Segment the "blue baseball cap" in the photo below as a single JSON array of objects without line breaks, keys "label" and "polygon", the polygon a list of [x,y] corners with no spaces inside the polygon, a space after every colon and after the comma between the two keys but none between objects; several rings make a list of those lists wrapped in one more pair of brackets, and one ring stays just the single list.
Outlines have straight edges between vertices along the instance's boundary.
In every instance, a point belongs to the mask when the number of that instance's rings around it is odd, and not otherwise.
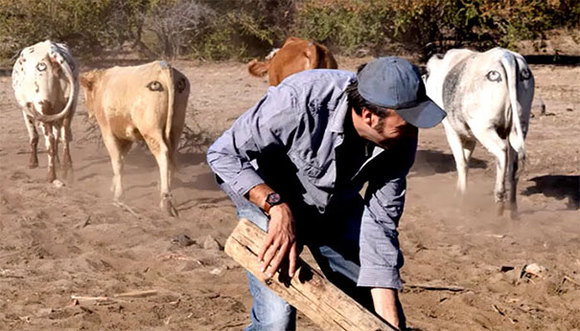
[{"label": "blue baseball cap", "polygon": [[357,75],[359,94],[367,101],[377,106],[392,109],[407,122],[418,128],[430,128],[441,122],[447,113],[427,97],[424,84],[421,78],[417,67],[406,60],[395,56],[378,58],[368,63]]}]

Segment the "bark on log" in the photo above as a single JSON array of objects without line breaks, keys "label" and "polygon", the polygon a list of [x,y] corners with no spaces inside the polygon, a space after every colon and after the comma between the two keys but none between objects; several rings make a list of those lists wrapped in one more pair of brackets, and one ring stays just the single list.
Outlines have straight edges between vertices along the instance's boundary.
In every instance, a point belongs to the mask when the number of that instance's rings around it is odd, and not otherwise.
[{"label": "bark on log", "polygon": [[257,254],[266,234],[256,226],[246,219],[241,219],[225,244],[225,252],[244,267],[277,294],[303,313],[322,328],[326,330],[396,330],[364,308],[357,302],[327,280],[323,275],[299,258],[297,272],[291,280],[285,279],[277,272],[271,279],[266,280],[264,274],[260,272],[260,265],[257,258]]}]

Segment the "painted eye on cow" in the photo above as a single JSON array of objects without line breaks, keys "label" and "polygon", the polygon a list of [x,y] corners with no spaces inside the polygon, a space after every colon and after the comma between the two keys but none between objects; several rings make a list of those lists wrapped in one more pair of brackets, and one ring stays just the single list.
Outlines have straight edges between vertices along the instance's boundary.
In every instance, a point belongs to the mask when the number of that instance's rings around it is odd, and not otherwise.
[{"label": "painted eye on cow", "polygon": [[500,73],[494,70],[491,71],[490,70],[486,76],[488,80],[495,82],[500,82],[502,81]]},{"label": "painted eye on cow", "polygon": [[157,81],[153,81],[146,85],[147,89],[148,88],[152,91],[163,91],[163,87],[161,83]]},{"label": "painted eye on cow", "polygon": [[37,70],[43,72],[41,71],[45,71],[47,69],[47,65],[43,62],[39,62],[36,67]]},{"label": "painted eye on cow", "polygon": [[520,74],[520,78],[522,81],[530,79],[531,74],[529,70],[527,69],[523,69]]}]

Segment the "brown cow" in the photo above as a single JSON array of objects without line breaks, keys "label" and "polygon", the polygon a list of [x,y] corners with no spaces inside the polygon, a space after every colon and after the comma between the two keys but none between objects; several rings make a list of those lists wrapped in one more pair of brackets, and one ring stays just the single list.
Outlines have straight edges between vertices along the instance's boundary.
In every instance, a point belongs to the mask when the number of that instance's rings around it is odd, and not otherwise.
[{"label": "brown cow", "polygon": [[100,127],[103,139],[110,156],[114,174],[112,188],[114,199],[118,204],[123,193],[122,182],[123,161],[133,142],[144,140],[157,161],[160,173],[161,199],[160,206],[173,216],[177,216],[177,210],[173,207],[170,189],[175,152],[183,129],[186,109],[190,88],[188,79],[181,73],[163,61],[156,61],[144,65],[125,67],[115,67],[104,70],[94,70],[81,75],[81,84],[84,90],[89,116],[95,116]]},{"label": "brown cow", "polygon": [[264,77],[268,72],[268,82],[270,86],[276,86],[285,78],[290,75],[302,71],[312,69],[338,69],[337,61],[326,47],[311,40],[305,40],[294,37],[289,37],[285,42],[282,48],[274,50],[263,62],[255,60],[250,61],[247,68],[251,75],[258,77]]}]

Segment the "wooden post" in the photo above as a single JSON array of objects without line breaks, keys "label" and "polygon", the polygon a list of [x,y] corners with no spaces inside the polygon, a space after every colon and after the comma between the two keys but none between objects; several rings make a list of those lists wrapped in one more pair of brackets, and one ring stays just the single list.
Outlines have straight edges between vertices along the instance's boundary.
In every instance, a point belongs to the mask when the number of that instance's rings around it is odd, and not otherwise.
[{"label": "wooden post", "polygon": [[320,273],[299,258],[297,272],[291,280],[283,279],[278,272],[270,279],[265,280],[265,276],[260,270],[260,265],[257,258],[258,251],[266,236],[265,232],[246,219],[241,219],[225,244],[225,252],[244,267],[277,294],[303,313],[322,328],[326,330],[397,330],[368,311],[358,303],[331,283]]}]

